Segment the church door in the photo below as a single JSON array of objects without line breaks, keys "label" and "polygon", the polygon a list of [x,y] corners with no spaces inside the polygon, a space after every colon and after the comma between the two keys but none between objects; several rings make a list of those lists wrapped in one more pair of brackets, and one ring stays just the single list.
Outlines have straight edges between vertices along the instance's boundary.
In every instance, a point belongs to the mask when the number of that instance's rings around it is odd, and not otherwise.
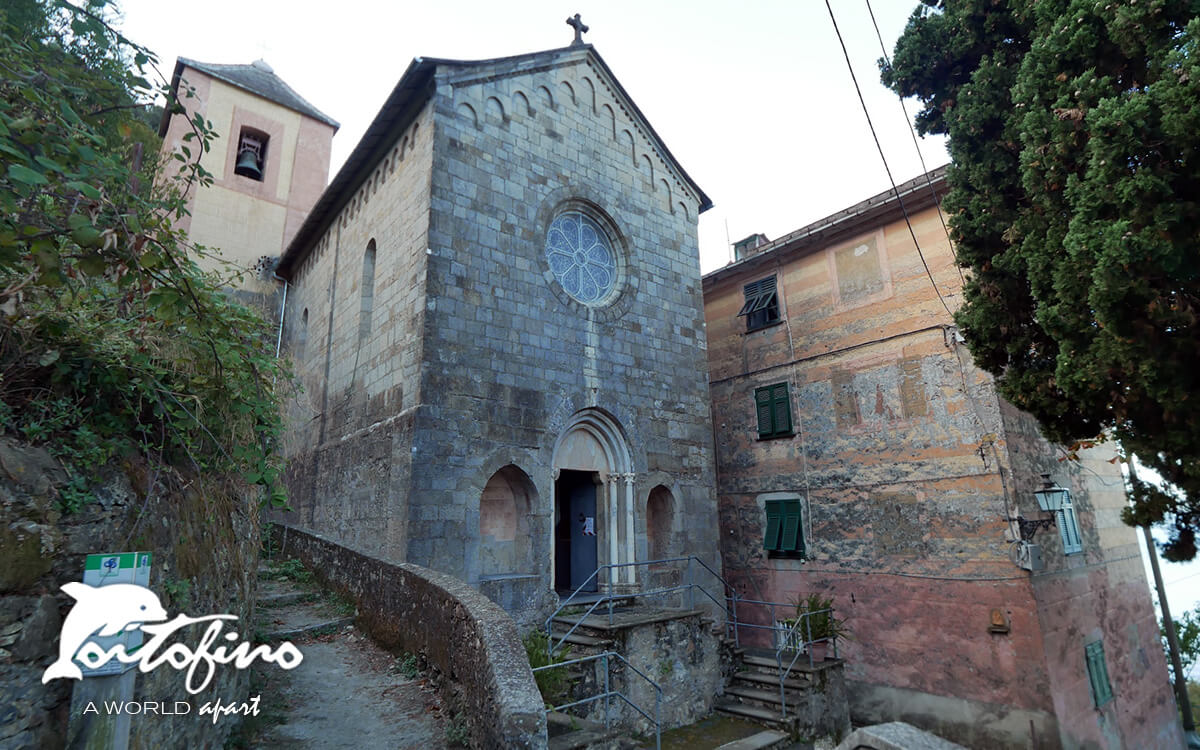
[{"label": "church door", "polygon": [[588,585],[584,590],[591,592],[597,591],[597,579],[592,576],[598,565],[597,531],[599,527],[596,518],[597,496],[594,472],[562,470],[556,484],[555,491],[557,507],[555,588],[562,592],[573,592],[587,581]]}]

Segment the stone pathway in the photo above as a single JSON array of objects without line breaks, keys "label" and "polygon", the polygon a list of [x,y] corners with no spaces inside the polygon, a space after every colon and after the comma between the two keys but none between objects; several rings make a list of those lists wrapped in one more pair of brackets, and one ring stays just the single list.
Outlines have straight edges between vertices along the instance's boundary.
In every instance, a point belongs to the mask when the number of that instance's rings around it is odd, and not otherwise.
[{"label": "stone pathway", "polygon": [[[261,693],[264,712],[259,718],[259,733],[247,742],[249,747],[273,750],[332,750],[344,748],[419,748],[426,750],[447,749],[447,728],[452,722],[445,717],[437,694],[420,675],[406,678],[401,661],[377,646],[353,626],[351,609],[326,595],[312,584],[292,581],[263,580],[260,584],[258,633],[273,642],[289,640],[304,654],[304,661],[293,670],[284,671],[269,665],[258,671],[252,693]],[[294,566],[288,570],[304,581],[306,575]]]}]

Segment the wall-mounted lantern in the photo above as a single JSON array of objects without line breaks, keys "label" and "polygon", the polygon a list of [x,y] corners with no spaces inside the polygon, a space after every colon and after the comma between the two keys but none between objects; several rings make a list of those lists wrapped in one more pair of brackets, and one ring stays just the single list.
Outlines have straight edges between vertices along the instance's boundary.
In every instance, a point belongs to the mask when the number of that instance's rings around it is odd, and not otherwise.
[{"label": "wall-mounted lantern", "polygon": [[1070,493],[1068,489],[1055,485],[1050,479],[1050,474],[1043,474],[1043,487],[1033,493],[1042,511],[1051,515],[1047,518],[1028,520],[1019,515],[1017,519],[1021,539],[1026,542],[1031,541],[1038,529],[1047,529],[1056,525],[1056,519]]}]

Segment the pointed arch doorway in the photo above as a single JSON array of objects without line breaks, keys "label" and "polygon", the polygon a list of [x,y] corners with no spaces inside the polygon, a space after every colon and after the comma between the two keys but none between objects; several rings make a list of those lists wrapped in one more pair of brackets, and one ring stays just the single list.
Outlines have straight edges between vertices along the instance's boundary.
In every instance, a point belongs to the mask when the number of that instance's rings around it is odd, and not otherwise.
[{"label": "pointed arch doorway", "polygon": [[624,434],[618,422],[606,413],[597,409],[584,409],[573,416],[555,444],[553,457],[554,479],[554,589],[565,595],[584,585],[584,591],[631,588],[636,578],[633,568],[621,568],[599,576],[592,575],[600,565],[629,562],[634,559],[634,517],[632,460]]}]

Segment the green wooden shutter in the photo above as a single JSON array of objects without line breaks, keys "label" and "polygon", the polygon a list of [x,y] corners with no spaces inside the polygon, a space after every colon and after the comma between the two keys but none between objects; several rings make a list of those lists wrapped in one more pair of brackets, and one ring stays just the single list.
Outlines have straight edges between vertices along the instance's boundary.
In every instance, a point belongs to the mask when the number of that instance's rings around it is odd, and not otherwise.
[{"label": "green wooden shutter", "polygon": [[1057,525],[1063,545],[1063,554],[1070,554],[1082,552],[1081,536],[1075,511],[1072,504],[1065,502],[1061,510],[1057,511],[1058,519]]},{"label": "green wooden shutter", "polygon": [[803,552],[803,536],[801,519],[800,502],[796,500],[782,501],[783,516],[781,550],[786,551]]},{"label": "green wooden shutter", "polygon": [[790,434],[792,430],[790,415],[790,402],[787,383],[783,383],[772,386],[772,405],[774,418],[773,422],[774,434]]},{"label": "green wooden shutter", "polygon": [[778,551],[780,548],[780,539],[783,516],[781,508],[782,501],[766,501],[765,505],[767,521],[766,526],[766,531],[764,537],[764,549],[770,551]]},{"label": "green wooden shutter", "polygon": [[770,437],[774,432],[772,424],[772,407],[771,394],[772,388],[768,387],[759,388],[755,390],[755,399],[757,412],[758,432],[760,437]]},{"label": "green wooden shutter", "polygon": [[1085,657],[1095,706],[1100,707],[1112,699],[1111,685],[1107,674],[1106,662],[1102,642],[1098,641],[1085,645]]}]

